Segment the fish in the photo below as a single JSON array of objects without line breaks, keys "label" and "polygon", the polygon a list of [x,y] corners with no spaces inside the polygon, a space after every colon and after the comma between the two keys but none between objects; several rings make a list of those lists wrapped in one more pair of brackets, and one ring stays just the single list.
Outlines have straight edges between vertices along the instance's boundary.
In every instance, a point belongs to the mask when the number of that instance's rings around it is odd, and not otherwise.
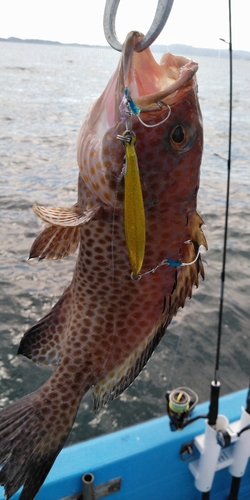
[{"label": "fish", "polygon": [[50,312],[29,329],[21,339],[18,353],[38,364],[56,366],[50,378],[38,389],[9,405],[0,412],[0,482],[8,499],[22,486],[20,500],[34,499],[65,442],[74,422],[81,401],[88,392],[92,391],[94,411],[120,395],[141,372],[172,320],[204,275],[201,253],[207,244],[202,228],[204,222],[196,211],[203,146],[203,132],[196,77],[197,63],[186,58],[168,53],[163,55],[160,63],[156,62],[149,48],[140,53],[135,50],[136,43],[144,36],[138,32],[130,32],[125,40],[118,66],[102,94],[91,105],[80,130],[77,145],[77,159],[79,167],[77,203],[71,207],[44,207],[36,204],[33,211],[46,224],[30,249],[30,258],[45,259],[60,259],[78,251],[72,281]]}]

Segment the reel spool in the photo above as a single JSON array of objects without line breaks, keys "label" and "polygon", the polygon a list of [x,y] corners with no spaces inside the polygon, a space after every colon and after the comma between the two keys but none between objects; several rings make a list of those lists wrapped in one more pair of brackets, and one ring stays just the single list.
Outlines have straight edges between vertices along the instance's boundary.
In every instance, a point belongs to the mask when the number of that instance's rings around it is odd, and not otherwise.
[{"label": "reel spool", "polygon": [[198,395],[191,389],[187,387],[180,387],[171,391],[167,391],[166,395],[167,407],[167,413],[170,419],[170,427],[173,431],[177,430],[181,430],[188,424],[190,419],[190,415],[193,409],[199,401]]}]

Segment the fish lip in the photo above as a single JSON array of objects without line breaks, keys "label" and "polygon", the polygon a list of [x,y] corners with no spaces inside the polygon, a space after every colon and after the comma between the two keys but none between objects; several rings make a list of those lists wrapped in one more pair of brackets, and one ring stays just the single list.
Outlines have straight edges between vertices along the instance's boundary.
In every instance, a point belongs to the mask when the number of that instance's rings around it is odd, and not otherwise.
[{"label": "fish lip", "polygon": [[159,64],[156,62],[149,48],[141,52],[136,52],[135,47],[138,42],[143,38],[143,34],[136,31],[132,31],[128,34],[123,46],[122,57],[118,82],[118,91],[119,99],[122,99],[125,86],[129,89],[131,95],[135,103],[141,110],[141,112],[160,110],[157,104],[161,101],[167,104],[173,104],[180,99],[180,93],[184,93],[194,85],[194,76],[198,69],[197,63],[183,56],[175,56],[170,53],[164,53]]}]

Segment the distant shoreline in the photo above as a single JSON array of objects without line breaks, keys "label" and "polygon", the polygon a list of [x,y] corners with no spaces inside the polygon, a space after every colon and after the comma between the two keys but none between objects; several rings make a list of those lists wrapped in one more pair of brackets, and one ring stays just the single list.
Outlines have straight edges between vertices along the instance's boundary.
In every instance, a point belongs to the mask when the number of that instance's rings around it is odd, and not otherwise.
[{"label": "distant shoreline", "polygon": [[57,41],[44,40],[36,39],[23,39],[15,37],[10,37],[8,38],[0,38],[0,42],[24,43],[43,44],[51,45],[64,46],[70,46],[89,47],[93,47],[110,48],[109,46],[97,45],[93,45],[74,43],[64,43]]},{"label": "distant shoreline", "polygon": [[[157,52],[164,52],[169,51],[173,53],[185,55],[194,55],[216,57],[220,54],[220,57],[228,57],[228,49],[221,49],[201,48],[179,44],[161,45],[153,44],[152,49]],[[0,42],[21,43],[44,44],[48,45],[65,46],[69,46],[91,48],[101,48],[111,50],[111,47],[108,45],[94,45],[75,43],[64,43],[56,41],[33,39],[23,39],[15,37],[11,37],[7,38],[0,38]],[[250,60],[250,52],[241,50],[234,50],[233,52],[234,58],[241,59]]]}]

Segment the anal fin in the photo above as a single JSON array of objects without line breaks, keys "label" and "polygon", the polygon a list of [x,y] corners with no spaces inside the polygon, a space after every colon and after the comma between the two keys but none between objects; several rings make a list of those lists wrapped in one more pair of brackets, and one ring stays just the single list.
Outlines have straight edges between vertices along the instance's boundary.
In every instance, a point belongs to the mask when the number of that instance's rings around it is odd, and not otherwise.
[{"label": "anal fin", "polygon": [[98,411],[99,407],[105,405],[110,399],[113,400],[119,396],[125,389],[129,387],[142,370],[151,356],[164,334],[168,323],[164,315],[162,315],[155,326],[149,334],[137,347],[121,364],[117,366],[95,385],[92,393],[93,405],[94,411]]}]

